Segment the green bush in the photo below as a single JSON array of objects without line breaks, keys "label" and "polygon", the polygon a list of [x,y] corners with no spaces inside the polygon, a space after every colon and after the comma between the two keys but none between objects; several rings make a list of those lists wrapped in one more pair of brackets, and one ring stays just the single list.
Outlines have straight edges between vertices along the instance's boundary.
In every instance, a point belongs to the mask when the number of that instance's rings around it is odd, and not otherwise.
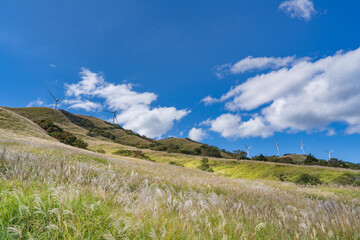
[{"label": "green bush", "polygon": [[358,179],[354,181],[353,186],[358,187],[360,187],[360,179]]},{"label": "green bush", "polygon": [[355,176],[348,173],[346,173],[332,180],[333,183],[340,185],[350,185],[354,184],[354,183],[356,179],[356,177]]},{"label": "green bush", "polygon": [[54,124],[53,120],[51,119],[45,119],[38,121],[34,121],[42,128],[52,137],[60,141],[61,142],[72,146],[86,149],[89,145],[82,140],[76,138],[76,136],[69,132],[65,131],[60,127]]},{"label": "green bush", "polygon": [[172,165],[183,167],[184,167],[184,165],[176,162],[174,161],[170,161],[169,164]]},{"label": "green bush", "polygon": [[306,185],[308,184],[313,185],[318,185],[322,183],[320,179],[318,177],[310,175],[306,173],[302,174],[295,180],[295,183]]},{"label": "green bush", "polygon": [[206,157],[201,160],[201,165],[197,167],[199,169],[203,171],[212,172],[214,172],[212,168],[210,167],[208,157],[207,159]]},{"label": "green bush", "polygon": [[100,149],[96,150],[96,152],[104,154],[106,153],[104,149]]}]

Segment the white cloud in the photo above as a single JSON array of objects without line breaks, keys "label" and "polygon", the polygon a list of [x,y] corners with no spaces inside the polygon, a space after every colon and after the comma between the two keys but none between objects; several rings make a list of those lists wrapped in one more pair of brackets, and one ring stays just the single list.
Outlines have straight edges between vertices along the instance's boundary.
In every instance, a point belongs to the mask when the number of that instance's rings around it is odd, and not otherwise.
[{"label": "white cloud", "polygon": [[269,127],[265,125],[264,120],[259,116],[255,116],[251,119],[247,121],[243,122],[242,121],[240,116],[228,113],[220,116],[214,120],[209,121],[211,126],[210,130],[220,133],[222,137],[228,138],[249,137],[255,137],[260,136],[264,138],[269,136],[273,134]]},{"label": "white cloud", "polygon": [[281,3],[280,7],[278,8],[288,14],[291,18],[298,18],[303,19],[307,21],[311,19],[313,15],[315,15],[317,12],[314,7],[313,1],[309,0],[291,0]]},{"label": "white cloud", "polygon": [[[217,100],[224,102],[227,109],[233,111],[257,111],[260,107],[260,114],[243,123],[240,118],[226,115],[226,119],[220,118],[214,119],[210,129],[219,132],[225,137],[237,136],[241,137],[248,136],[260,136],[265,137],[277,131],[325,131],[331,123],[340,122],[348,124],[347,133],[360,133],[360,48],[346,53],[339,52],[332,56],[326,57],[313,62],[307,61],[300,61],[290,68],[284,68],[250,78],[243,83],[233,88]],[[220,120],[230,121],[231,128],[223,128]],[[231,133],[231,129],[236,129],[236,133]],[[250,126],[250,131],[244,128]]]},{"label": "white cloud", "polygon": [[26,107],[39,107],[44,106],[44,102],[39,98],[29,103]]},{"label": "white cloud", "polygon": [[230,69],[231,73],[236,74],[244,73],[248,71],[257,70],[262,70],[271,68],[273,69],[277,69],[281,67],[287,66],[294,62],[295,57],[293,56],[286,57],[282,58],[280,57],[276,58],[272,57],[261,57],[255,58],[251,56],[248,57],[234,64]]},{"label": "white cloud", "polygon": [[58,67],[54,64],[49,64],[51,67],[56,68]]},{"label": "white cloud", "polygon": [[92,102],[88,100],[72,99],[74,100],[66,100],[62,101],[66,104],[68,104],[71,106],[68,108],[78,109],[82,109],[89,112],[90,111],[101,111],[102,109],[102,105],[99,103]]},{"label": "white cloud", "polygon": [[140,93],[133,90],[133,85],[128,83],[116,84],[106,82],[102,74],[94,73],[84,67],[80,73],[81,81],[74,84],[66,84],[66,95],[69,97],[75,97],[77,100],[72,100],[76,105],[70,106],[73,108],[80,108],[91,111],[100,109],[101,106],[95,103],[89,101],[79,100],[83,97],[92,98],[99,98],[104,99],[105,104],[108,108],[120,111],[121,112],[117,116],[119,123],[123,124],[124,128],[130,129],[140,134],[150,137],[160,137],[173,128],[174,121],[179,120],[191,112],[185,109],[179,110],[173,107],[162,107],[152,108],[150,107],[151,103],[157,99],[157,95],[149,92]]},{"label": "white cloud", "polygon": [[200,141],[207,137],[207,135],[203,129],[201,128],[197,128],[193,127],[189,132],[188,137],[193,140],[196,141]]},{"label": "white cloud", "polygon": [[278,69],[282,67],[286,67],[295,64],[299,61],[303,61],[305,59],[298,59],[294,56],[280,57],[259,57],[255,58],[250,55],[234,64],[229,63],[218,66],[216,66],[213,70],[216,76],[221,79],[227,75],[238,74],[242,74],[251,71],[260,70],[273,69]]},{"label": "white cloud", "polygon": [[123,124],[124,129],[131,129],[139,134],[154,138],[158,138],[167,132],[172,129],[175,120],[179,120],[191,112],[187,110],[178,110],[173,107],[162,107],[150,109],[150,106],[140,105],[134,105],[127,109],[122,112],[121,114],[117,115],[117,119],[120,124]]}]

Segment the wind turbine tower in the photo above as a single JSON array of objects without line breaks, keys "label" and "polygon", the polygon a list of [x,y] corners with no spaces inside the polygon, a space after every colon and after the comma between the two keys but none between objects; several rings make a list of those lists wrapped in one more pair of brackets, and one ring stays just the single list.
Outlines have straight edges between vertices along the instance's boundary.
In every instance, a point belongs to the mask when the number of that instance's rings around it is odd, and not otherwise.
[{"label": "wind turbine tower", "polygon": [[113,124],[115,124],[115,120],[117,124],[118,122],[116,116],[116,112],[118,111],[106,111],[113,114]]},{"label": "wind turbine tower", "polygon": [[280,151],[278,142],[278,138],[276,141],[276,146],[278,154],[278,157],[280,157]]},{"label": "wind turbine tower", "polygon": [[250,155],[250,150],[252,147],[253,146],[248,147],[248,146],[244,144],[244,145],[247,150],[247,157],[250,158],[251,158]]},{"label": "wind turbine tower", "polygon": [[326,150],[324,151],[328,153],[329,160],[331,160],[331,153],[335,150],[328,151]]},{"label": "wind turbine tower", "polygon": [[55,101],[54,108],[57,109],[57,105],[60,100],[61,99],[58,99],[53,95],[49,89],[48,90],[48,91],[54,100]]},{"label": "wind turbine tower", "polygon": [[304,155],[306,155],[305,150],[304,144],[303,143],[303,139],[301,139],[301,150],[302,150]]}]

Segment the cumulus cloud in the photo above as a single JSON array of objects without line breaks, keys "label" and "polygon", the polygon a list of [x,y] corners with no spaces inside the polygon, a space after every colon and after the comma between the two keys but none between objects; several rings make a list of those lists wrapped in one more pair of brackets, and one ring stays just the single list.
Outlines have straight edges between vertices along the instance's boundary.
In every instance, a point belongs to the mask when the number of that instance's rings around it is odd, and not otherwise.
[{"label": "cumulus cloud", "polygon": [[28,104],[26,107],[39,107],[44,106],[44,102],[39,98],[29,103]]},{"label": "cumulus cloud", "polygon": [[117,119],[124,128],[131,129],[137,133],[151,137],[160,137],[167,132],[172,129],[174,122],[179,120],[191,112],[185,109],[178,110],[173,107],[163,107],[151,108],[151,103],[157,99],[157,95],[149,92],[140,93],[133,90],[133,85],[128,83],[117,84],[106,82],[102,74],[92,72],[84,67],[80,73],[81,79],[78,83],[70,84],[66,84],[66,96],[76,98],[76,100],[68,100],[73,102],[72,108],[80,108],[91,111],[97,110],[101,109],[101,105],[87,100],[81,100],[81,98],[99,98],[104,99],[105,104],[108,108],[119,111]]},{"label": "cumulus cloud", "polygon": [[279,9],[283,11],[287,14],[292,18],[296,18],[303,19],[307,21],[311,19],[317,12],[314,7],[313,1],[309,0],[290,0],[284,2],[280,4]]},{"label": "cumulus cloud", "polygon": [[196,141],[200,141],[206,138],[207,136],[207,135],[203,129],[201,128],[197,128],[193,127],[189,132],[188,137],[193,140]]},{"label": "cumulus cloud", "polygon": [[247,121],[243,122],[240,116],[233,114],[228,113],[220,116],[213,120],[208,120],[210,124],[210,130],[220,133],[222,137],[229,138],[235,138],[242,137],[240,138],[249,137],[255,137],[260,136],[264,138],[269,136],[273,134],[273,133],[269,127],[270,126],[266,126],[264,121],[261,116],[256,116]]},{"label": "cumulus cloud", "polygon": [[123,123],[123,127],[127,129],[131,129],[138,133],[149,137],[156,138],[160,137],[167,132],[172,129],[175,120],[179,120],[185,116],[191,111],[187,110],[178,110],[173,107],[162,107],[150,109],[150,106],[140,105],[135,105],[120,113],[122,114],[117,115],[117,119],[121,125]]},{"label": "cumulus cloud", "polygon": [[[283,68],[253,77],[232,89],[216,101],[225,102],[226,108],[231,111],[258,111],[259,115],[254,116],[250,120],[242,121],[240,117],[231,115],[223,115],[212,121],[211,130],[219,132],[224,137],[268,136],[277,131],[325,131],[330,124],[336,122],[346,123],[348,127],[346,132],[350,134],[360,133],[360,67],[360,48],[354,51],[344,52],[339,52],[333,55],[312,62],[306,60],[298,62],[290,68]],[[231,129],[236,129],[235,133],[231,133]],[[229,124],[231,128],[222,127]]]},{"label": "cumulus cloud", "polygon": [[70,108],[77,109],[82,109],[89,112],[92,111],[101,111],[103,108],[101,104],[100,103],[92,102],[88,100],[73,99],[67,100],[69,99],[62,101],[66,104],[70,105],[69,109]]}]

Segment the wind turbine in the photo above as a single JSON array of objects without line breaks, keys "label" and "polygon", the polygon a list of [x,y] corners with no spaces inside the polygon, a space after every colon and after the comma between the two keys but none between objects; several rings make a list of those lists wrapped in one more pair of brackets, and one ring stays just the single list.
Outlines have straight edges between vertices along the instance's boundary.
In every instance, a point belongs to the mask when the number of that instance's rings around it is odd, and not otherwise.
[{"label": "wind turbine", "polygon": [[280,152],[279,148],[278,139],[276,141],[276,146],[278,154],[278,157],[280,157]]},{"label": "wind turbine", "polygon": [[331,154],[334,150],[329,151],[325,150],[326,153],[327,151],[329,158],[330,161],[331,159]]},{"label": "wind turbine", "polygon": [[301,148],[300,148],[303,152],[304,155],[306,155],[305,152],[305,148],[303,143],[303,139],[301,139]]},{"label": "wind turbine", "polygon": [[113,114],[113,124],[115,124],[115,121],[118,123],[116,116],[116,112],[118,111],[106,111]]},{"label": "wind turbine", "polygon": [[253,146],[248,147],[248,146],[244,144],[244,145],[247,150],[247,157],[250,158],[250,150],[252,147]]},{"label": "wind turbine", "polygon": [[57,109],[57,103],[61,100],[56,98],[55,97],[48,88],[48,91],[52,97],[55,101],[55,103],[54,108]]}]

